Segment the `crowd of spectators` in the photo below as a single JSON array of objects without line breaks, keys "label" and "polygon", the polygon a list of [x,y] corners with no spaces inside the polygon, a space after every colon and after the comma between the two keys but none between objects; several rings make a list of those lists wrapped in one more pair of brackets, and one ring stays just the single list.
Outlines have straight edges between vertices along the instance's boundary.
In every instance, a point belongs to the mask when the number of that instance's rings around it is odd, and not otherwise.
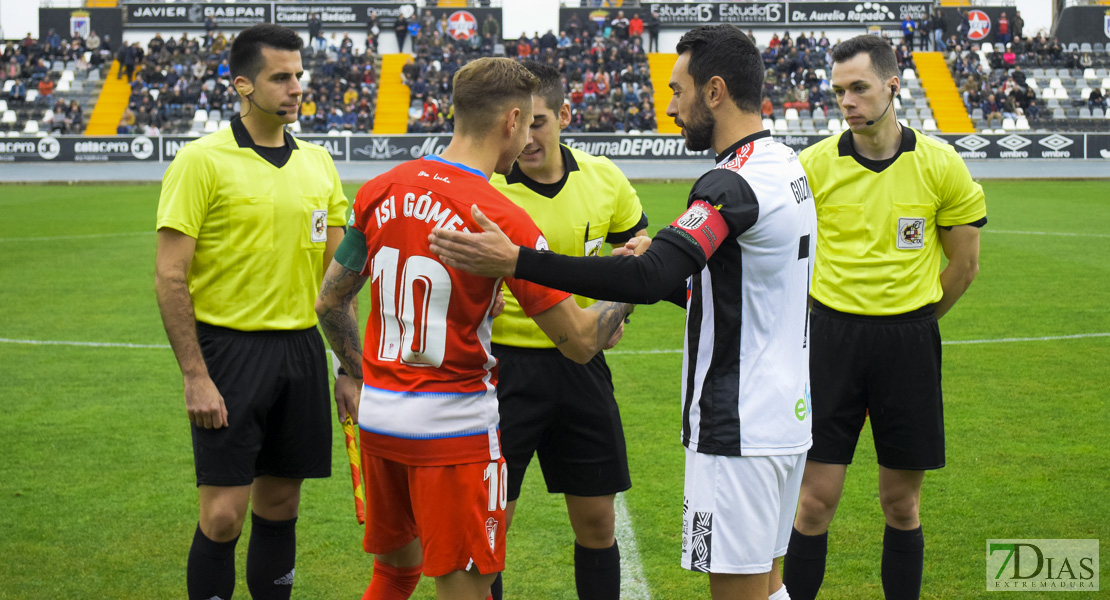
[{"label": "crowd of spectators", "polygon": [[481,22],[478,35],[458,41],[447,34],[445,20],[438,21],[428,12],[407,27],[405,35],[411,38],[414,60],[403,67],[402,74],[412,97],[408,126],[409,133],[443,133],[452,131],[451,80],[455,72],[469,61],[499,52],[519,60],[534,60],[554,66],[564,77],[564,90],[572,111],[568,132],[610,132],[651,131],[656,129],[653,93],[642,36],[644,25],[637,12],[629,19],[619,10],[611,23],[604,25],[592,20],[580,21],[576,15],[570,17],[558,34],[551,30],[530,36],[523,34],[516,40],[502,41],[499,25],[491,18]]},{"label": "crowd of spectators", "polygon": [[[1014,31],[1008,43],[991,46],[990,52],[981,52],[981,47],[965,39],[953,38],[946,58],[969,114],[981,114],[987,128],[996,128],[1007,118],[1015,121],[1024,116],[1031,127],[1045,126],[1053,114],[1039,95],[1039,88],[1029,84],[1028,68],[1047,68],[1062,69],[1064,73],[1099,66],[1107,66],[1110,60],[1096,61],[1090,52],[1081,52],[1076,48],[1067,49],[1055,38],[1047,37],[1042,33],[1027,39],[1021,36],[1020,29]],[[1106,110],[1106,100],[1100,87],[1093,87],[1085,98],[1070,97],[1059,105],[1066,108],[1083,107]],[[1039,81],[1038,86],[1046,85],[1048,81]]]},{"label": "crowd of spectators", "polygon": [[[88,37],[64,38],[52,28],[41,40],[37,40],[29,33],[21,41],[5,43],[0,59],[0,82],[6,92],[2,97],[11,109],[26,109],[29,97],[36,97],[31,106],[45,109],[41,120],[43,127],[58,133],[81,133],[84,128],[84,113],[79,103],[60,98],[57,91],[60,74],[59,64],[82,75],[92,68],[96,68],[112,58],[110,36],[101,37],[93,30]],[[38,94],[27,94],[32,89]]]},{"label": "crowd of spectators", "polygon": [[[132,89],[126,110],[117,129],[118,133],[142,133],[148,135],[185,132],[194,129],[194,117],[200,109],[206,112],[207,121],[223,121],[240,112],[240,99],[233,89],[228,60],[233,37],[217,31],[213,22],[202,38],[184,33],[178,38],[155,35],[144,50],[138,42],[125,46],[116,54],[122,66],[119,77],[127,76]],[[304,87],[299,119],[301,132],[327,133],[331,130],[368,133],[371,129],[377,87],[375,57],[372,46],[359,53],[349,36],[338,37],[333,34],[330,45],[326,41],[322,50],[310,45],[303,53],[303,65],[310,74]],[[129,65],[142,65],[133,76]]]}]

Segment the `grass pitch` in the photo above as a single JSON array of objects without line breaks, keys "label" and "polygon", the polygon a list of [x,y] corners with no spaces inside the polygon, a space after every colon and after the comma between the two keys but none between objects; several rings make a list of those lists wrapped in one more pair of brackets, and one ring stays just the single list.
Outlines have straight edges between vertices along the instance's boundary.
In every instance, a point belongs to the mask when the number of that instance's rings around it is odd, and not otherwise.
[{"label": "grass pitch", "polygon": [[[153,293],[154,219],[158,186],[8,186],[0,188],[0,491],[0,598],[167,598],[184,596],[184,568],[197,513],[188,426],[183,409],[180,375],[163,333]],[[954,310],[943,319],[948,467],[926,476],[922,510],[926,542],[925,599],[985,598],[985,540],[991,538],[1110,538],[1110,429],[1106,412],[1110,372],[1110,266],[1106,182],[986,182],[990,224],[983,231],[980,276]],[[625,496],[647,590],[656,599],[708,598],[707,579],[679,568],[683,452],[678,441],[682,311],[669,304],[637,309],[623,341],[609,357],[623,414],[634,485]],[[372,560],[362,553],[340,430],[335,427],[334,477],[305,483],[295,598],[358,598],[368,579]],[[531,469],[509,539],[506,598],[574,599],[572,538],[561,498],[547,495],[537,469]],[[830,536],[830,556],[822,599],[878,598],[882,524],[871,436],[865,429]],[[689,183],[637,185],[655,230],[682,212]],[[245,535],[238,554],[238,597],[245,597]],[[434,598],[434,584],[424,580],[414,598]],[[133,346],[68,345],[45,342],[79,342]]]}]

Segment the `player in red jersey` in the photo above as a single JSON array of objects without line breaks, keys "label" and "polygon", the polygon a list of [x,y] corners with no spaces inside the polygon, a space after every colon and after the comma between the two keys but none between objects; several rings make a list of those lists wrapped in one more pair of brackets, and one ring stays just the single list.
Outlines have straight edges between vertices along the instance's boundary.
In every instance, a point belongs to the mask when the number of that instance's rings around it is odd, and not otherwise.
[{"label": "player in red jersey", "polygon": [[[500,451],[495,361],[490,349],[491,319],[502,279],[476,276],[444,266],[430,251],[426,237],[433,228],[475,230],[470,206],[477,205],[517,243],[543,249],[547,243],[525,212],[496,191],[487,181],[492,172],[507,173],[528,140],[537,78],[519,64],[509,59],[483,58],[457,71],[454,81],[455,136],[442,154],[405,163],[365,184],[356,196],[348,243],[340,247],[326,275],[316,306],[324,331],[346,371],[364,383],[359,406],[340,406],[340,419],[347,411],[358,412],[368,515],[363,548],[375,555],[374,575],[363,599],[383,600],[409,597],[421,573],[435,578],[439,598],[487,598],[492,580],[504,567],[506,485],[507,467]],[[568,358],[587,363],[615,335],[631,306],[604,302],[582,310],[568,294],[510,278],[505,280],[526,311]],[[364,353],[349,309],[360,288],[369,280],[372,300]]]}]

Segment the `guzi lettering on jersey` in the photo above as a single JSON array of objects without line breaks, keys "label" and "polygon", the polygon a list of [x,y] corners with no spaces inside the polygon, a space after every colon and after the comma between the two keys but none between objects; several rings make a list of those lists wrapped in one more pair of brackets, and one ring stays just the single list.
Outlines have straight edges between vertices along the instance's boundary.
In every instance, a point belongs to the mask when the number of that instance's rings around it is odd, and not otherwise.
[{"label": "guzi lettering on jersey", "polygon": [[808,184],[807,177],[804,176],[791,182],[790,186],[795,198],[797,204],[801,204],[806,199],[812,198],[812,193]]}]

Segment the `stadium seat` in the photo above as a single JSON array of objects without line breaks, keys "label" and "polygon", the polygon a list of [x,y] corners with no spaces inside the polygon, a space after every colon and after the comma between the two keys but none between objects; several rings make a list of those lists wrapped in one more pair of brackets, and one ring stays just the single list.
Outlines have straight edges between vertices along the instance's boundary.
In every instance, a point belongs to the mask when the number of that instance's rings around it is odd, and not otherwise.
[{"label": "stadium seat", "polygon": [[1105,111],[1101,108],[1097,107],[1092,110],[1092,118],[1105,118]]},{"label": "stadium seat", "polygon": [[1065,119],[1066,115],[1064,109],[1060,108],[1056,108],[1052,110],[1052,119]]},{"label": "stadium seat", "polygon": [[10,130],[12,131],[7,132],[7,137],[17,137],[22,136],[22,133],[16,129]]},{"label": "stadium seat", "polygon": [[1081,52],[1088,53],[1093,52],[1093,48],[1090,42],[1081,42],[1079,50]]},{"label": "stadium seat", "polygon": [[1102,79],[1100,87],[1104,89],[1110,89],[1110,77],[1106,77]]},{"label": "stadium seat", "polygon": [[62,80],[58,82],[55,91],[58,92],[71,92],[71,80]]},{"label": "stadium seat", "polygon": [[8,108],[7,101],[5,100],[0,99],[0,114],[2,114],[8,110]]},{"label": "stadium seat", "polygon": [[55,60],[51,65],[51,71],[56,72],[62,72],[65,68],[65,63],[60,60]]},{"label": "stadium seat", "polygon": [[213,121],[219,121],[223,120],[222,115],[219,109],[213,109],[209,111],[207,119]]},{"label": "stadium seat", "polygon": [[81,93],[84,91],[83,86],[83,82],[79,80],[74,80],[76,81],[71,82],[70,86],[72,92],[77,93]]},{"label": "stadium seat", "polygon": [[[1057,70],[1053,67],[1049,67],[1044,69],[1043,77],[1052,78],[1058,76]],[[1042,76],[1041,74],[1037,76]]]},{"label": "stadium seat", "polygon": [[786,131],[789,127],[788,121],[784,118],[780,119],[775,119],[774,126],[775,124],[775,131]]},{"label": "stadium seat", "polygon": [[340,135],[343,136],[349,136],[353,135],[353,132],[349,130],[343,130]]},{"label": "stadium seat", "polygon": [[60,78],[59,77],[59,82],[64,81],[73,81],[75,78],[73,70],[66,69],[68,70],[63,71]]},{"label": "stadium seat", "polygon": [[218,129],[222,129],[221,130],[230,126],[230,120],[222,119],[224,120],[220,120],[218,125]]},{"label": "stadium seat", "polygon": [[39,93],[37,89],[29,89],[26,96],[25,100],[27,103],[31,103],[38,99]]},{"label": "stadium seat", "polygon": [[289,130],[296,134],[301,133],[301,125],[299,120],[295,121],[289,125]]},{"label": "stadium seat", "polygon": [[[990,53],[994,52],[993,45],[989,42],[983,42],[980,46],[980,51],[983,53]],[[983,63],[986,64],[988,63]]]},{"label": "stadium seat", "polygon": [[1015,129],[1024,131],[1025,130],[1029,130],[1030,128],[1029,122],[1025,116],[1019,116],[1015,123]]},{"label": "stadium seat", "polygon": [[815,74],[819,79],[823,80],[827,80],[828,78],[827,73],[825,69],[815,69]]},{"label": "stadium seat", "polygon": [[1002,121],[1002,129],[1005,131],[1012,131],[1016,129],[1016,123],[1014,119],[1008,117],[1004,117]]},{"label": "stadium seat", "polygon": [[1084,79],[1093,81],[1097,79],[1095,69],[1089,67],[1084,69],[1082,77]]},{"label": "stadium seat", "polygon": [[922,108],[918,110],[919,116],[923,119],[933,118],[933,113],[931,108]]},{"label": "stadium seat", "polygon": [[212,133],[218,131],[219,127],[219,121],[209,120],[206,121],[203,129],[205,133]]},{"label": "stadium seat", "polygon": [[911,126],[908,120],[904,118],[899,118],[898,121],[903,127],[909,127]]},{"label": "stadium seat", "polygon": [[208,114],[207,110],[203,109],[197,109],[193,117],[193,122],[203,122],[208,121]]},{"label": "stadium seat", "polygon": [[785,110],[784,116],[785,120],[790,121],[799,121],[799,114],[797,109],[793,108],[789,108]]},{"label": "stadium seat", "polygon": [[904,115],[907,119],[915,119],[919,116],[917,110],[914,106],[909,108],[905,108]]},{"label": "stadium seat", "polygon": [[340,134],[338,130],[336,129],[330,129],[327,133],[328,136],[333,137],[338,137]]},{"label": "stadium seat", "polygon": [[911,68],[907,68],[903,70],[902,77],[903,81],[917,80],[915,71]]},{"label": "stadium seat", "polygon": [[1078,43],[1074,42],[1070,42],[1072,43],[1067,44],[1066,49],[1070,52],[1077,52],[1079,51],[1079,47]]},{"label": "stadium seat", "polygon": [[1039,90],[1039,83],[1035,77],[1028,77],[1026,82],[1027,86],[1035,90]]},{"label": "stadium seat", "polygon": [[1042,78],[1047,77],[1045,69],[1041,68],[1034,68],[1030,70],[1031,77]]},{"label": "stadium seat", "polygon": [[6,125],[10,127],[16,123],[18,119],[16,112],[13,110],[5,110],[0,118],[0,124]]},{"label": "stadium seat", "polygon": [[923,130],[923,126],[921,120],[916,118],[914,119],[908,119],[909,125],[912,129],[919,130]]},{"label": "stadium seat", "polygon": [[86,75],[86,80],[91,81],[95,81],[100,80],[100,75],[99,70],[95,69],[90,69],[87,76]]},{"label": "stadium seat", "polygon": [[1052,77],[1050,80],[1049,87],[1056,89],[1062,89],[1063,87],[1062,81],[1060,77]]},{"label": "stadium seat", "polygon": [[25,134],[35,134],[39,132],[39,121],[31,119],[27,121],[24,127],[23,132]]},{"label": "stadium seat", "polygon": [[762,121],[763,128],[770,131],[774,131],[774,121],[769,118],[763,118]]},{"label": "stadium seat", "polygon": [[971,119],[975,121],[981,120],[985,117],[981,108],[974,108],[970,115]]},{"label": "stadium seat", "polygon": [[893,103],[893,107],[897,110],[902,110],[902,103],[900,98],[896,97],[895,96]]},{"label": "stadium seat", "polygon": [[826,114],[823,108],[818,107],[814,109],[812,114],[812,118],[816,120],[822,120],[826,118]]},{"label": "stadium seat", "polygon": [[1088,119],[1092,118],[1092,114],[1089,108],[1084,106],[1079,108],[1078,113],[1078,118],[1083,119]]},{"label": "stadium seat", "polygon": [[903,100],[912,100],[912,95],[909,89],[903,86],[900,90],[899,95]]},{"label": "stadium seat", "polygon": [[928,99],[923,97],[915,98],[914,102],[917,109],[929,108],[929,103]]},{"label": "stadium seat", "polygon": [[3,92],[5,95],[10,94],[11,89],[12,89],[17,81],[14,79],[9,79],[4,82],[3,87]]}]

